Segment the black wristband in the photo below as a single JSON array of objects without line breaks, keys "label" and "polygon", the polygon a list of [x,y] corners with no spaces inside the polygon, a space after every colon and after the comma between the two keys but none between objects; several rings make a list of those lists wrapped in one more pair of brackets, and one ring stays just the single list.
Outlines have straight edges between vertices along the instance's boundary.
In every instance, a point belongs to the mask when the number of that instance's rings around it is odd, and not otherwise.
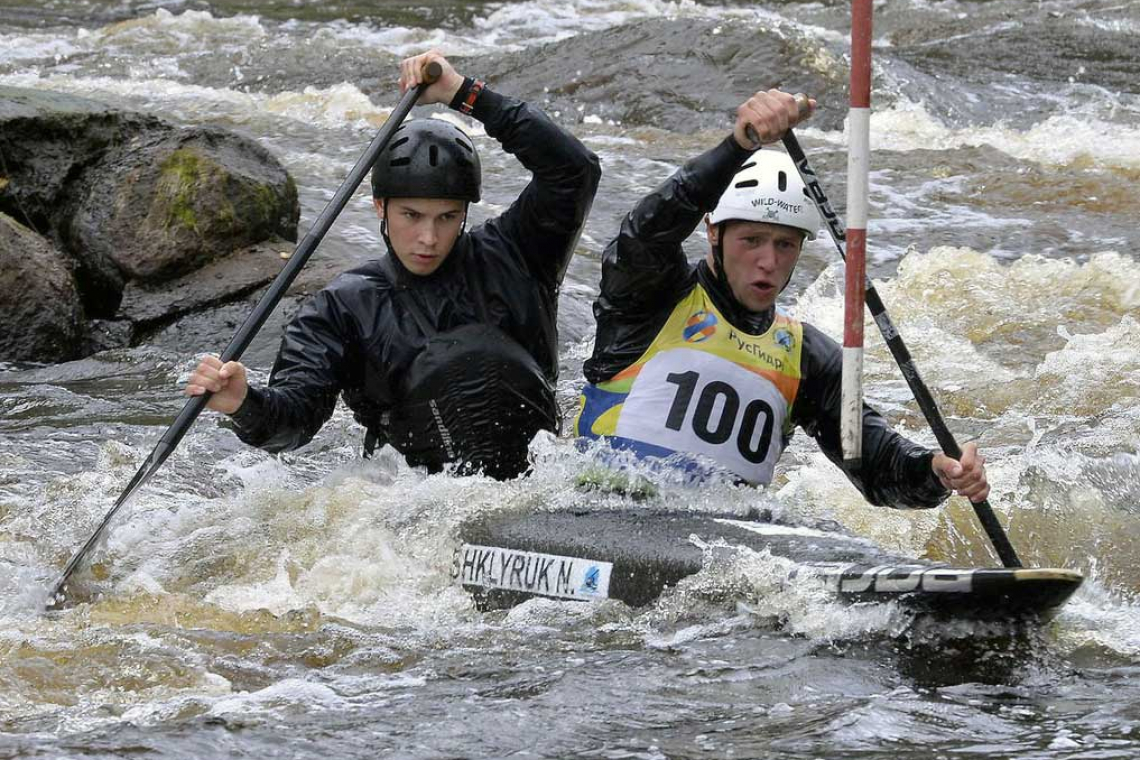
[{"label": "black wristband", "polygon": [[451,108],[459,111],[465,115],[471,116],[474,110],[474,106],[483,90],[486,84],[482,81],[470,78],[465,78],[463,84],[450,104]]},{"label": "black wristband", "polygon": [[475,82],[473,78],[469,77],[465,77],[463,83],[450,103],[449,108],[456,110],[460,110],[462,105],[466,100]]}]

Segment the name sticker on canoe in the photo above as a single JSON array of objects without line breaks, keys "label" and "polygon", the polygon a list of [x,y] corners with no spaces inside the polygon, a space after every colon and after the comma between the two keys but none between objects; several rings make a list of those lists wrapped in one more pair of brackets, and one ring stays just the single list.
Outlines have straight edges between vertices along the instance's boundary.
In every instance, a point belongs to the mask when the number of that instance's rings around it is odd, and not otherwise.
[{"label": "name sticker on canoe", "polygon": [[613,563],[608,562],[492,547],[464,544],[457,551],[452,575],[462,584],[526,592],[544,596],[585,600],[607,598]]}]

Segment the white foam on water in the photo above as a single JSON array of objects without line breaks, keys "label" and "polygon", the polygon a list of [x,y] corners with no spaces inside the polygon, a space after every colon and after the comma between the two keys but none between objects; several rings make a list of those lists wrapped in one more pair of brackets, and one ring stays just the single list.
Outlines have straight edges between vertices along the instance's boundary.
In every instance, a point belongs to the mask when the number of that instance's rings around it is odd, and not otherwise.
[{"label": "white foam on water", "polygon": [[528,2],[506,4],[496,7],[489,15],[475,19],[475,28],[485,34],[484,44],[511,50],[530,48],[590,32],[617,27],[643,19],[699,19],[758,22],[775,31],[792,30],[811,36],[836,41],[843,39],[842,35],[832,30],[800,23],[792,18],[761,8],[745,8],[699,4],[690,0],[575,0],[568,2],[553,0],[533,0]]},{"label": "white foam on water", "polygon": [[384,122],[392,111],[376,105],[354,85],[342,83],[326,88],[307,87],[301,92],[284,92],[271,95],[244,92],[229,88],[204,87],[166,78],[126,79],[111,77],[87,77],[56,74],[43,77],[27,73],[0,76],[0,83],[15,87],[51,90],[96,99],[104,97],[138,103],[148,109],[162,109],[193,121],[210,122],[220,118],[243,124],[256,114],[329,128],[371,128]]},{"label": "white foam on water", "polygon": [[1085,647],[1099,647],[1134,661],[1140,657],[1140,606],[1135,598],[1122,595],[1114,592],[1100,583],[1094,570],[1093,574],[1059,612],[1055,620],[1053,631],[1060,644],[1071,653],[1075,650]]},{"label": "white foam on water", "polygon": [[[44,77],[26,74],[0,75],[0,85],[56,91],[89,98],[127,101],[127,105],[164,111],[180,119],[207,124],[222,120],[245,126],[255,118],[282,119],[307,126],[333,130],[346,128],[369,132],[386,122],[391,113],[391,108],[377,106],[357,86],[343,82],[326,88],[306,87],[300,92],[286,91],[270,95],[227,88],[204,87],[166,78],[124,79],[112,77],[87,77],[57,74]],[[481,123],[449,112],[437,112],[427,116],[455,124],[474,138],[482,138],[487,135]],[[329,167],[328,154],[302,153],[298,155],[299,164]],[[346,171],[352,164],[346,161],[342,166]]]},{"label": "white foam on water", "polygon": [[[877,281],[875,285],[885,303],[892,322],[903,337],[925,381],[933,387],[951,383],[961,388],[971,385],[975,378],[984,377],[989,382],[1010,382],[1019,374],[1004,367],[996,360],[982,353],[972,340],[967,320],[975,314],[968,299],[962,297],[976,290],[971,269],[975,262],[997,263],[982,254],[957,254],[940,248],[927,258],[908,254],[900,263],[897,279],[887,282]],[[815,326],[838,341],[843,333],[843,263],[836,262],[830,265],[800,296],[791,312],[795,317]],[[865,353],[864,375],[868,383],[897,381],[901,376],[877,326],[867,312],[864,325]],[[929,278],[913,264],[916,257],[936,268],[936,273]],[[992,320],[992,312],[982,310],[984,317]]]},{"label": "white foam on water", "polygon": [[1126,35],[1140,35],[1140,22],[1133,19],[1125,18],[1109,19],[1086,15],[1084,16],[1077,16],[1072,20],[1076,25]]},{"label": "white foam on water", "polygon": [[[729,604],[756,624],[818,641],[852,640],[901,631],[910,618],[893,603],[853,606],[843,602],[808,569],[787,558],[773,556],[768,550],[759,552],[743,547],[729,547],[721,543],[706,544],[697,542],[705,553],[705,567],[697,574],[683,579],[663,595],[642,619],[652,624],[653,635],[647,640],[652,646],[674,646],[698,637],[723,634],[725,626],[739,626],[739,621],[711,616],[712,620],[676,630],[672,627],[709,605]],[[657,632],[664,627],[668,634]]]},{"label": "white foam on water", "polygon": [[[434,48],[449,57],[465,57],[488,54],[501,51],[494,41],[483,36],[440,28],[392,27],[378,28],[371,24],[338,21],[321,24],[314,29],[311,25],[294,22],[285,25],[281,30],[301,35],[311,44],[343,52],[356,48],[371,54],[383,53],[403,58]],[[392,76],[393,83],[398,77]]]},{"label": "white foam on water", "polygon": [[90,43],[94,48],[106,46],[120,48],[128,45],[133,53],[141,48],[169,54],[180,48],[199,49],[208,41],[213,48],[212,53],[220,52],[219,47],[242,49],[268,35],[258,16],[244,15],[216,17],[207,11],[187,10],[177,14],[159,7],[153,14],[115,23],[93,31],[82,29],[77,30],[77,40]]},{"label": "white foam on water", "polygon": [[61,37],[56,34],[0,34],[0,66],[53,60],[57,61],[82,51],[84,46],[76,44],[70,37]]},{"label": "white foam on water", "polygon": [[345,125],[362,126],[361,121],[373,125],[383,123],[391,113],[391,109],[376,107],[369,98],[355,86],[344,82],[328,88],[307,87],[300,93],[286,91],[273,95],[265,99],[260,107],[266,112],[283,116],[296,121],[335,128]]},{"label": "white foam on water", "polygon": [[[703,5],[689,0],[571,0],[532,0],[528,2],[490,5],[488,14],[476,16],[468,29],[393,27],[377,27],[376,21],[354,22],[339,20],[317,24],[295,20],[276,25],[255,15],[216,16],[207,11],[188,10],[176,13],[161,8],[150,14],[93,30],[80,29],[65,36],[37,35],[9,39],[26,43],[1,60],[37,62],[50,65],[76,53],[111,54],[117,67],[130,67],[129,58],[150,56],[140,71],[158,65],[169,66],[173,73],[179,56],[194,56],[202,49],[241,56],[263,54],[258,48],[275,46],[283,50],[298,45],[332,49],[340,53],[381,54],[403,57],[434,48],[449,56],[466,57],[529,49],[589,32],[605,30],[643,19],[723,19],[729,22],[757,23],[779,34],[794,33],[838,43],[844,39],[841,33],[821,27],[803,24],[794,19],[766,9]],[[820,51],[821,65],[833,66],[830,56]]]},{"label": "white foam on water", "polygon": [[1033,409],[1093,416],[1109,413],[1115,408],[1134,407],[1140,399],[1140,324],[1134,316],[1126,314],[1116,323],[1103,332],[1087,334],[1068,335],[1064,348],[1049,353],[1038,367],[1035,376],[1036,384],[1047,391],[1029,406]]},{"label": "white foam on water", "polygon": [[[909,557],[925,556],[927,543],[938,524],[939,514],[938,510],[896,510],[870,505],[837,467],[833,464],[804,435],[797,435],[784,472],[784,482],[778,486],[777,497],[792,513],[816,519],[834,519],[855,535],[868,539],[887,551]],[[906,437],[926,445],[932,445],[929,434],[921,434],[902,428],[895,428]]]},{"label": "white foam on water", "polygon": [[219,699],[211,705],[209,712],[211,716],[230,717],[271,713],[279,715],[283,712],[291,714],[343,710],[348,706],[346,700],[329,686],[296,678],[286,678],[256,692],[239,694]]},{"label": "white foam on water", "polygon": [[[1012,157],[1052,166],[1092,165],[1111,168],[1140,169],[1140,128],[1107,121],[1097,113],[1058,113],[1024,130],[1004,123],[991,126],[948,127],[932,115],[922,104],[900,98],[890,108],[873,111],[871,119],[870,136],[872,151],[951,150],[964,147],[991,146]],[[843,134],[803,130],[805,134],[837,144],[847,144],[849,128],[845,125]]]},{"label": "white foam on water", "polygon": [[[875,283],[893,323],[906,342],[927,384],[962,390],[990,389],[1013,383],[1031,399],[1042,399],[1037,389],[1028,394],[1031,385],[1063,385],[1062,378],[1090,360],[1096,366],[1087,382],[1066,385],[1066,404],[1080,403],[1078,396],[1102,384],[1113,385],[1113,369],[1130,378],[1135,351],[1132,316],[1140,305],[1140,264],[1111,250],[1091,255],[1086,262],[1026,255],[1008,265],[982,252],[964,248],[935,247],[928,252],[912,251],[899,262],[895,278]],[[836,262],[802,293],[792,312],[834,337],[842,334],[842,266]],[[877,327],[868,313],[864,324],[867,353],[867,375],[873,383],[899,377]],[[1073,334],[1070,348],[1053,355],[1024,344],[1024,334],[1054,333],[1059,329]],[[1091,393],[1089,399],[1103,400],[1103,393]],[[1039,364],[1033,377],[1025,367]],[[1051,402],[1061,411],[1061,399]]]}]

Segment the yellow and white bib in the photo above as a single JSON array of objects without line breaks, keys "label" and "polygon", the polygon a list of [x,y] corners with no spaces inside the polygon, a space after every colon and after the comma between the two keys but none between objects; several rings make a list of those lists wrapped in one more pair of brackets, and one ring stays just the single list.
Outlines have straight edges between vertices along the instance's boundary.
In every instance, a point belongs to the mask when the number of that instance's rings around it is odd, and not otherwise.
[{"label": "yellow and white bib", "polygon": [[767,485],[791,430],[790,414],[801,379],[800,365],[803,330],[799,322],[777,313],[770,329],[762,335],[746,334],[728,323],[717,310],[705,290],[698,284],[675,308],[644,354],[632,365],[606,381],[584,387],[574,431],[583,438],[604,439],[616,448],[629,449],[643,457],[667,457],[679,454],[705,456],[751,484]]}]

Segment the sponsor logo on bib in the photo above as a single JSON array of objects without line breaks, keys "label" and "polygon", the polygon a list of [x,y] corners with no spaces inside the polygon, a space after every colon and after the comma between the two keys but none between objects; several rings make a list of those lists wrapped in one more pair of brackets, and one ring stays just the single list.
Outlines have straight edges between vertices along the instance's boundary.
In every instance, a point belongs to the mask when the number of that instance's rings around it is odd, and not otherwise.
[{"label": "sponsor logo on bib", "polygon": [[701,310],[690,316],[683,331],[683,336],[686,341],[692,343],[699,343],[711,337],[716,331],[717,319],[715,315],[707,311]]}]

